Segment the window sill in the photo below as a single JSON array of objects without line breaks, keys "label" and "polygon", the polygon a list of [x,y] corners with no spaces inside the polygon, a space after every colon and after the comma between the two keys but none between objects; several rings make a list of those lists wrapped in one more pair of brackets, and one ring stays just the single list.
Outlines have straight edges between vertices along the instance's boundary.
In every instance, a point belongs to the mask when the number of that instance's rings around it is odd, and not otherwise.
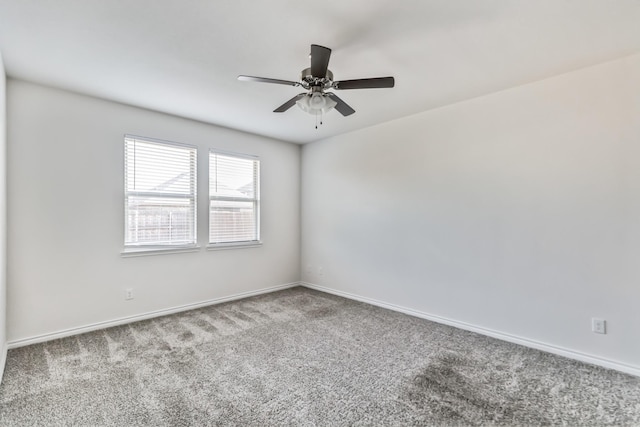
[{"label": "window sill", "polygon": [[176,247],[160,248],[156,247],[150,248],[129,248],[125,249],[120,253],[121,257],[135,257],[142,256],[159,255],[179,253],[192,252],[196,252],[200,250],[201,246],[189,246],[187,247]]},{"label": "window sill", "polygon": [[257,241],[255,242],[241,242],[227,243],[211,244],[207,245],[207,250],[219,250],[236,249],[245,248],[262,247],[262,241]]}]

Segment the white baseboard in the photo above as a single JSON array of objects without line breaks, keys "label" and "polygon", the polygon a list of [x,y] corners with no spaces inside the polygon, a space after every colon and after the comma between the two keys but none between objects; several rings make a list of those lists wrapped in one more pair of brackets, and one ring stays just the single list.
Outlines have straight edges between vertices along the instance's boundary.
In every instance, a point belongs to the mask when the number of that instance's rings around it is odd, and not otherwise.
[{"label": "white baseboard", "polygon": [[560,347],[490,329],[430,314],[400,306],[306,282],[294,282],[290,283],[203,301],[111,320],[58,331],[3,343],[0,355],[0,382],[3,374],[8,349],[15,348],[115,326],[167,315],[222,303],[286,289],[297,286],[301,286],[399,312],[409,315],[477,333],[572,359],[619,371],[640,377],[640,367],[626,364]]},{"label": "white baseboard", "polygon": [[120,325],[181,312],[249,297],[273,292],[299,286],[299,281],[286,284],[270,287],[252,291],[244,292],[224,297],[207,300],[196,303],[188,304],[140,314],[86,325],[16,340],[8,342],[5,348],[5,356],[6,354],[6,349],[10,349],[48,341],[61,338]]},{"label": "white baseboard", "polygon": [[640,367],[626,364],[568,349],[521,337],[486,328],[476,326],[468,323],[462,322],[388,303],[315,284],[300,281],[300,285],[312,289],[377,306],[399,312],[416,317],[447,325],[488,336],[505,341],[536,349],[568,358],[619,371],[640,377]]},{"label": "white baseboard", "polygon": [[6,342],[5,342],[1,344],[0,363],[0,384],[2,381],[6,363],[6,359],[7,355],[8,347]]}]

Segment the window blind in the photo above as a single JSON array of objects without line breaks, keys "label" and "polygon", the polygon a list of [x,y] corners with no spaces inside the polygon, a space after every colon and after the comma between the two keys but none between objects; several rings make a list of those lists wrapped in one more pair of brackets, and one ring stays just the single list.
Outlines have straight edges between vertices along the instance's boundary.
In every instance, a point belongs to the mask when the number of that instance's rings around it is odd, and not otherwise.
[{"label": "window blind", "polygon": [[196,166],[197,151],[196,147],[136,137],[125,136],[125,247],[175,247],[196,245]]},{"label": "window blind", "polygon": [[209,244],[244,243],[259,242],[259,175],[260,161],[255,157],[223,153],[212,150],[209,153],[209,190],[210,198],[209,221]]}]

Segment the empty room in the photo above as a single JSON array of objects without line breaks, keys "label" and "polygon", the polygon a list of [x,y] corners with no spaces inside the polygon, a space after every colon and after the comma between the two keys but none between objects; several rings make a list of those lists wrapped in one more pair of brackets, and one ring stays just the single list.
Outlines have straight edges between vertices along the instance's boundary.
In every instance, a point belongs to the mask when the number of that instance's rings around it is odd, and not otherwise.
[{"label": "empty room", "polygon": [[0,0],[0,426],[575,426],[640,426],[640,0],[436,0],[274,1],[173,0]]}]

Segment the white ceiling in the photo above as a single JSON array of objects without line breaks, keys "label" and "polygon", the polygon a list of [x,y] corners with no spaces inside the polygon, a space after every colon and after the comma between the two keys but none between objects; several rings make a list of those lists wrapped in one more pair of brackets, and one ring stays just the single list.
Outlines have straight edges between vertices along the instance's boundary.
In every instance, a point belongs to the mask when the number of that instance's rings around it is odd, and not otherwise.
[{"label": "white ceiling", "polygon": [[[303,143],[347,132],[551,76],[640,51],[640,0],[327,0],[323,1],[287,0],[253,1],[235,0],[0,0],[0,49],[9,76],[293,142]],[[294,107],[282,114],[271,112],[301,90],[296,87],[236,81],[238,73],[287,80],[298,80],[300,71],[309,66],[309,45],[313,43],[333,48],[330,66],[336,80],[393,75],[396,80],[396,88],[340,91],[339,96],[357,111],[347,118],[332,110],[324,117],[324,125],[315,130],[315,118]]]}]

